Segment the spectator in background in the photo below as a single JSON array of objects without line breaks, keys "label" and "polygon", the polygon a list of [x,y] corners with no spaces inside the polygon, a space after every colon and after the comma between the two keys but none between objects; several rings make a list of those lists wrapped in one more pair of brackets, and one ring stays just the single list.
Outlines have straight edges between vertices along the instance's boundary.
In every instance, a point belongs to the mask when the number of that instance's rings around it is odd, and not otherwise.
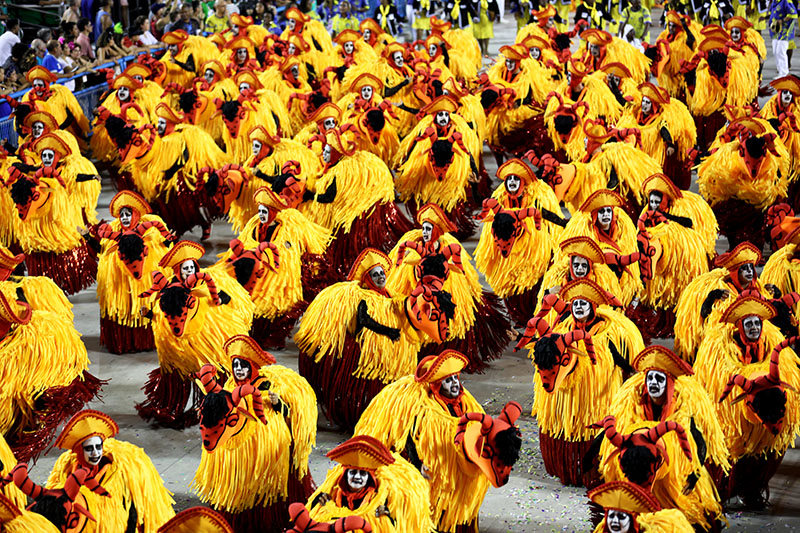
[{"label": "spectator in background", "polygon": [[76,23],[70,22],[66,22],[62,21],[60,25],[60,37],[58,38],[59,42],[63,45],[69,42],[73,42],[78,35]]},{"label": "spectator in background", "polygon": [[80,8],[81,16],[90,20],[93,20],[94,15],[96,11],[95,8],[95,4],[96,0],[81,0],[80,4]]},{"label": "spectator in background", "polygon": [[21,62],[24,56],[29,49],[28,45],[20,42],[13,45],[10,54],[2,64],[7,76],[10,71],[17,69],[17,72],[21,72]]},{"label": "spectator in background", "polygon": [[90,36],[93,32],[93,28],[89,19],[82,18],[77,22],[77,27],[79,34],[75,41],[80,48],[81,56],[93,61],[95,58],[95,54],[92,48],[91,40]]},{"label": "spectator in background", "polygon": [[789,45],[794,39],[797,19],[797,10],[795,4],[790,0],[773,0],[769,12],[769,29],[772,42],[773,54],[775,57],[778,78],[788,75],[790,70],[788,51]]},{"label": "spectator in background", "polygon": [[622,22],[620,25],[620,37],[625,37],[627,41],[627,34],[625,28],[626,24],[633,26],[635,38],[643,42],[649,42],[649,31],[652,24],[650,11],[641,5],[641,0],[631,0],[630,4],[623,11],[621,16]]},{"label": "spectator in background", "polygon": [[6,24],[7,29],[0,37],[0,60],[4,61],[11,56],[11,51],[15,44],[20,43],[21,40],[19,35],[20,31],[19,19],[9,19]]},{"label": "spectator in background", "polygon": [[169,17],[166,4],[162,3],[156,3],[151,6],[150,13],[150,31],[156,38],[160,40],[163,34],[163,30],[169,22]]},{"label": "spectator in background", "polygon": [[134,22],[132,29],[129,33],[131,38],[137,46],[144,47],[154,47],[159,45],[159,41],[152,33],[149,28],[150,27],[148,19],[144,16],[139,16]]},{"label": "spectator in background", "polygon": [[226,0],[217,0],[214,4],[214,11],[205,19],[204,31],[208,33],[221,33],[229,28],[229,17],[227,11],[227,4]]},{"label": "spectator in background", "polygon": [[60,75],[64,73],[64,69],[62,65],[58,60],[61,55],[61,44],[56,40],[54,39],[49,41],[46,47],[47,52],[43,58],[42,65],[52,73],[60,77]]},{"label": "spectator in background", "polygon": [[193,6],[189,3],[184,3],[181,7],[178,20],[168,25],[164,31],[169,32],[183,29],[190,35],[197,35],[201,28],[200,24],[193,16],[194,11]]},{"label": "spectator in background", "polygon": [[351,5],[349,0],[342,0],[339,5],[339,13],[332,18],[330,22],[330,30],[332,35],[335,36],[347,29],[358,31],[360,22],[351,9]]},{"label": "spectator in background", "polygon": [[400,19],[395,6],[391,0],[381,0],[381,2],[373,12],[372,18],[376,20],[383,30],[393,36],[396,36],[398,32]]},{"label": "spectator in background", "polygon": [[69,0],[67,3],[67,8],[62,15],[61,20],[62,24],[63,23],[67,22],[76,24],[81,17],[80,8],[81,0]]},{"label": "spectator in background", "polygon": [[42,65],[44,58],[47,53],[46,45],[42,40],[37,38],[32,41],[31,45],[31,49],[36,57],[36,61],[38,65]]},{"label": "spectator in background", "polygon": [[109,28],[113,27],[113,21],[111,17],[111,11],[113,0],[100,0],[100,8],[95,16],[95,20],[93,25],[94,29],[94,41],[97,41],[101,34],[102,34]]}]

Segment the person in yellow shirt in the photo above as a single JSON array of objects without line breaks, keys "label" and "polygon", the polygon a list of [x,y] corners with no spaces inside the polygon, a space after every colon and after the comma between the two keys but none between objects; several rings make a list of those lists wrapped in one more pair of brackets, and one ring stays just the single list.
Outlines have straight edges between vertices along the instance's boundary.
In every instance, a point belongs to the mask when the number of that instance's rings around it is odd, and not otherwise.
[{"label": "person in yellow shirt", "polygon": [[203,28],[206,33],[221,33],[229,28],[229,18],[227,12],[227,4],[226,0],[216,0],[214,7],[214,12],[207,17]]}]

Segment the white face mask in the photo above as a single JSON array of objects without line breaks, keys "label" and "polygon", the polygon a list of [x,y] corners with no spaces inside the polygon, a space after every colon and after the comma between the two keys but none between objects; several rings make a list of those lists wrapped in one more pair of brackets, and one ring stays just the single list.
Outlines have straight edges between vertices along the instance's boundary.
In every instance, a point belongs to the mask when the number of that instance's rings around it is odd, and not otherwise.
[{"label": "white face mask", "polygon": [[196,273],[196,268],[195,264],[193,260],[185,260],[181,265],[180,271],[183,280],[185,281],[187,278]]},{"label": "white face mask", "polygon": [[123,227],[127,228],[131,225],[132,219],[132,209],[128,207],[124,207],[120,209],[119,218],[120,222]]},{"label": "white face mask", "polygon": [[291,56],[295,55],[296,47],[293,43],[289,43],[287,51],[288,51],[288,55]]},{"label": "white face mask", "polygon": [[170,44],[172,45],[168,45],[168,51],[172,53],[173,56],[177,54],[178,52],[178,46],[175,44]]},{"label": "white face mask", "polygon": [[231,30],[233,35],[237,35],[239,32],[239,27],[236,25],[231,25]]},{"label": "white face mask", "polygon": [[327,143],[323,149],[322,156],[322,158],[325,163],[330,163],[331,159],[331,147]]},{"label": "white face mask", "polygon": [[443,379],[441,383],[440,394],[446,398],[451,399],[458,398],[461,392],[461,385],[459,376],[456,373]]},{"label": "white face mask", "polygon": [[130,95],[130,91],[128,87],[122,86],[124,87],[119,87],[117,91],[117,95],[120,101],[125,102],[129,99]]},{"label": "white face mask", "polygon": [[267,223],[269,220],[269,208],[263,205],[259,205],[258,208],[258,213],[259,221],[263,224]]},{"label": "white face mask", "polygon": [[587,259],[583,257],[579,256],[573,256],[571,260],[573,275],[577,278],[583,278],[587,276],[589,271],[589,263]]},{"label": "white face mask", "polygon": [[343,46],[344,50],[347,55],[352,55],[354,51],[354,43],[351,41],[347,41],[349,42],[345,42]]},{"label": "white face mask", "polygon": [[204,74],[204,78],[207,83],[213,83],[215,77],[215,73],[214,71],[210,69],[206,69]]},{"label": "white face mask", "polygon": [[578,321],[582,321],[588,318],[591,312],[591,305],[588,301],[581,299],[575,299],[571,305],[571,309],[574,319]]},{"label": "white face mask", "polygon": [[533,47],[529,49],[530,57],[536,60],[538,60],[541,56],[541,50],[537,47]]},{"label": "white face mask", "polygon": [[761,318],[754,316],[745,317],[742,323],[742,327],[746,339],[750,342],[755,342],[759,340],[761,335],[763,326]]},{"label": "white face mask", "polygon": [[369,479],[369,475],[367,471],[352,469],[348,469],[346,472],[346,476],[347,484],[352,492],[357,492],[364,488],[367,484]]},{"label": "white face mask", "polygon": [[597,218],[599,227],[606,231],[609,229],[613,219],[613,208],[609,206],[599,208]]},{"label": "white face mask", "polygon": [[741,30],[742,29],[734,27],[736,28],[732,28],[731,33],[730,31],[731,39],[733,42],[737,42],[741,39],[742,35]]},{"label": "white face mask", "polygon": [[246,48],[238,48],[236,52],[236,57],[239,62],[242,63],[246,61],[248,57],[248,52]]},{"label": "white face mask", "polygon": [[371,39],[371,30],[367,29],[366,28],[363,32],[364,41],[367,42]]},{"label": "white face mask", "polygon": [[450,114],[446,111],[438,111],[436,114],[436,124],[441,127],[445,127],[449,124],[450,120]]},{"label": "white face mask", "polygon": [[294,19],[289,19],[287,22],[287,27],[288,27],[290,31],[294,31],[294,30],[296,26],[296,20]]},{"label": "white face mask", "polygon": [[369,274],[372,281],[375,286],[380,289],[384,288],[386,284],[386,274],[382,266],[378,265],[370,270]]},{"label": "white face mask", "polygon": [[648,370],[645,381],[648,393],[651,398],[657,400],[662,398],[667,388],[667,375],[663,372],[656,370]]},{"label": "white face mask", "polygon": [[43,89],[45,88],[45,84],[43,80],[39,79],[35,79],[32,84],[33,88],[38,89]]},{"label": "white face mask", "polygon": [[650,210],[654,211],[660,208],[662,201],[663,197],[661,193],[655,192],[651,192],[649,196],[649,206]]},{"label": "white face mask", "polygon": [[372,98],[373,92],[373,88],[370,86],[366,86],[362,87],[360,92],[363,99],[367,101],[368,101]]},{"label": "white face mask", "polygon": [[103,441],[101,437],[97,436],[93,436],[83,441],[82,445],[84,461],[91,466],[96,466],[101,460],[103,456]]},{"label": "white face mask", "polygon": [[252,143],[252,152],[253,156],[258,156],[261,151],[262,147],[262,143],[261,142],[257,140],[253,140]]},{"label": "white face mask", "polygon": [[394,52],[392,56],[395,66],[399,68],[404,66],[404,60],[403,55],[402,53],[398,51],[399,52]]},{"label": "white face mask", "polygon": [[505,66],[508,72],[513,72],[515,71],[517,67],[517,63],[515,61],[508,59],[505,60]]},{"label": "white face mask", "polygon": [[323,122],[323,126],[326,131],[333,130],[336,126],[336,120],[333,118],[325,118]]},{"label": "white face mask", "polygon": [[423,241],[428,242],[431,240],[433,231],[433,225],[429,222],[423,222],[421,228],[422,226],[422,233]]},{"label": "white face mask", "polygon": [[134,75],[133,78],[139,82],[142,83],[144,82],[144,78],[140,75]]},{"label": "white face mask", "polygon": [[595,44],[590,43],[588,46],[589,51],[592,56],[596,58],[599,57],[600,51],[599,46]]},{"label": "white face mask", "polygon": [[242,93],[245,91],[250,89],[251,87],[251,85],[247,82],[243,82],[239,84],[239,89]]},{"label": "white face mask", "polygon": [[437,45],[433,44],[432,43],[429,47],[429,56],[431,57],[435,57],[438,48]]},{"label": "white face mask", "polygon": [[781,99],[781,103],[785,106],[787,106],[793,102],[794,96],[790,91],[786,90],[782,90],[781,93],[780,97]]},{"label": "white face mask", "polygon": [[161,136],[163,136],[166,132],[167,122],[165,118],[159,117],[157,121],[157,133]]},{"label": "white face mask", "polygon": [[33,123],[32,128],[32,134],[34,138],[38,138],[44,134],[44,123],[39,121],[37,121]]},{"label": "white face mask", "polygon": [[299,68],[297,65],[293,65],[290,69],[290,71],[292,75],[295,79],[298,79],[299,77]]},{"label": "white face mask", "polygon": [[515,194],[519,189],[521,184],[521,180],[518,176],[514,175],[509,175],[506,179],[505,183],[506,189],[509,193]]},{"label": "white face mask", "polygon": [[234,358],[232,362],[232,369],[234,377],[237,381],[244,381],[249,379],[251,375],[252,370],[250,364],[246,360],[239,358]]},{"label": "white face mask", "polygon": [[609,531],[613,533],[631,533],[632,519],[630,515],[621,511],[613,510],[610,510],[607,515],[606,521]]},{"label": "white face mask", "polygon": [[646,96],[642,98],[641,108],[642,112],[646,115],[650,113],[652,109],[652,101]]},{"label": "white face mask", "polygon": [[55,151],[48,149],[42,151],[41,157],[42,163],[44,167],[50,167],[54,164],[55,160]]},{"label": "white face mask", "polygon": [[739,268],[738,273],[742,285],[746,285],[750,283],[754,279],[755,275],[755,266],[751,263],[746,263]]}]

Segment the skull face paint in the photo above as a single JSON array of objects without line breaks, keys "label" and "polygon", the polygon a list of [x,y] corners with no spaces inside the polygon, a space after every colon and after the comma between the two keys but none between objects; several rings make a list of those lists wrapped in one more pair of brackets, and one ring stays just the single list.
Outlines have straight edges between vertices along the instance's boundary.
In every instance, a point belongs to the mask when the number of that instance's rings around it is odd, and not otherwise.
[{"label": "skull face paint", "polygon": [[251,89],[251,85],[247,82],[243,82],[239,84],[239,89],[241,93],[245,92],[247,90]]},{"label": "skull face paint", "polygon": [[291,42],[288,46],[287,51],[289,56],[294,56],[296,51],[296,46],[292,43]]},{"label": "skull face paint", "polygon": [[376,265],[369,271],[369,275],[373,283],[377,288],[382,289],[386,286],[386,273],[381,265]]},{"label": "skull face paint", "polygon": [[290,31],[294,31],[294,30],[296,26],[296,20],[294,19],[288,19],[287,22],[287,26]]},{"label": "skull face paint", "polygon": [[597,221],[600,228],[604,231],[608,231],[610,227],[613,220],[613,208],[610,206],[606,206],[599,209],[597,215]]},{"label": "skull face paint", "polygon": [[659,401],[663,398],[667,388],[667,376],[665,373],[658,370],[649,370],[646,375],[645,382],[648,394],[653,399]]},{"label": "skull face paint", "polygon": [[82,446],[84,460],[88,465],[95,466],[99,464],[103,456],[103,441],[101,437],[97,436],[93,436],[83,441]]},{"label": "skull face paint", "polygon": [[130,96],[130,90],[128,87],[122,86],[123,87],[119,87],[117,91],[117,95],[120,101],[125,102],[129,100]]},{"label": "skull face paint", "polygon": [[322,158],[325,163],[330,163],[331,159],[332,151],[331,146],[327,143],[323,149],[322,156]]},{"label": "skull face paint", "polygon": [[652,110],[652,102],[648,97],[644,96],[642,98],[641,107],[642,113],[645,115],[649,115]]},{"label": "skull face paint", "polygon": [[649,200],[648,204],[651,211],[655,211],[659,209],[663,200],[663,196],[661,192],[654,191],[649,194]]},{"label": "skull face paint", "polygon": [[55,152],[50,149],[46,149],[42,151],[41,156],[42,163],[44,167],[50,167],[54,165],[55,159]]},{"label": "skull face paint", "polygon": [[258,215],[260,223],[265,224],[269,222],[269,208],[261,203],[258,207]]},{"label": "skull face paint", "polygon": [[740,41],[742,37],[742,33],[740,28],[736,27],[732,28],[730,33],[731,39],[735,43]]},{"label": "skull face paint", "polygon": [[785,106],[787,106],[793,102],[794,96],[790,91],[786,90],[782,90],[780,94],[781,103]]},{"label": "skull face paint", "polygon": [[300,71],[299,73],[299,68],[297,65],[293,65],[290,67],[290,71],[292,75],[295,79],[298,79],[299,77]]},{"label": "skull face paint", "polygon": [[367,42],[369,42],[371,38],[371,30],[367,29],[364,29],[363,32],[364,41]]},{"label": "skull face paint", "polygon": [[240,358],[234,358],[232,361],[232,369],[234,377],[237,381],[245,381],[249,379],[252,373],[252,369],[250,364],[247,360]]},{"label": "skull face paint", "polygon": [[437,125],[441,127],[445,127],[449,124],[450,120],[450,116],[449,112],[445,111],[438,111],[436,114],[435,121]]},{"label": "skull face paint", "polygon": [[631,533],[632,517],[627,513],[616,510],[611,510],[607,513],[606,522],[608,529],[611,533]]},{"label": "skull face paint", "polygon": [[32,128],[32,134],[33,138],[38,138],[44,134],[44,123],[40,121],[37,121],[33,123]]},{"label": "skull face paint", "polygon": [[157,132],[159,136],[163,136],[166,132],[166,130],[167,122],[165,118],[161,117],[159,117],[157,121]]},{"label": "skull face paint", "polygon": [[541,56],[541,50],[537,47],[533,47],[529,49],[529,51],[530,57],[536,60],[538,60]]},{"label": "skull face paint", "polygon": [[598,58],[600,54],[600,47],[595,44],[591,43],[588,45],[588,49],[593,58]]},{"label": "skull face paint", "polygon": [[517,62],[513,60],[509,59],[505,59],[505,66],[508,72],[515,72],[517,68]]},{"label": "skull face paint", "polygon": [[333,118],[327,118],[323,120],[323,128],[327,131],[331,130],[335,128],[337,124],[335,119]]},{"label": "skull face paint", "polygon": [[119,220],[122,226],[126,228],[130,227],[132,220],[133,210],[129,207],[121,207],[119,214]]},{"label": "skull face paint", "polygon": [[210,69],[206,69],[204,73],[204,78],[206,82],[210,84],[214,82],[215,77],[215,73],[214,71]]},{"label": "skull face paint", "polygon": [[404,58],[402,53],[398,51],[397,51],[392,54],[392,58],[394,63],[396,67],[400,68],[404,66]]},{"label": "skull face paint", "polygon": [[178,48],[177,44],[172,44],[168,45],[167,49],[173,56],[177,54],[178,52]]},{"label": "skull face paint", "polygon": [[42,90],[45,88],[45,84],[43,80],[39,79],[35,79],[32,83],[33,88],[38,90]]},{"label": "skull face paint", "polygon": [[461,393],[462,388],[459,376],[460,375],[454,374],[445,378],[441,381],[440,394],[446,398],[451,399],[457,399]]},{"label": "skull face paint", "polygon": [[747,263],[740,266],[738,270],[738,277],[739,281],[742,286],[747,286],[755,277],[755,267],[753,263]]},{"label": "skull face paint", "polygon": [[197,269],[193,260],[185,260],[181,265],[180,270],[181,276],[184,281],[189,277],[194,274],[196,274]]},{"label": "skull face paint", "polygon": [[371,100],[373,93],[373,89],[371,86],[367,85],[367,86],[362,87],[360,93],[362,98],[367,101]]},{"label": "skull face paint", "polygon": [[755,342],[759,340],[761,335],[763,326],[761,318],[757,316],[748,316],[743,319],[742,324],[742,329],[748,342]]},{"label": "skull face paint", "polygon": [[521,184],[521,180],[518,176],[514,175],[509,175],[505,181],[505,186],[507,191],[512,194],[516,194],[520,188]]},{"label": "skull face paint", "polygon": [[366,486],[369,479],[369,475],[367,471],[354,469],[347,469],[346,474],[346,482],[349,488],[353,492],[357,492],[361,490]]},{"label": "skull face paint", "polygon": [[573,316],[576,321],[581,321],[585,320],[590,316],[591,312],[591,305],[589,301],[582,299],[578,298],[572,301],[571,307],[571,311]]},{"label": "skull face paint", "polygon": [[423,222],[421,228],[422,226],[422,236],[424,242],[428,242],[431,240],[433,232],[433,225],[429,222]]},{"label": "skull face paint", "polygon": [[577,279],[586,277],[589,272],[589,262],[586,258],[576,255],[571,257],[571,263],[573,276]]},{"label": "skull face paint", "polygon": [[433,58],[434,57],[436,56],[438,50],[438,46],[435,44],[430,44],[428,52],[429,52],[429,56]]},{"label": "skull face paint", "polygon": [[344,43],[343,48],[344,50],[347,55],[352,55],[354,51],[355,47],[353,42],[352,41],[348,41]]},{"label": "skull face paint", "polygon": [[258,156],[260,153],[263,145],[262,144],[259,140],[253,140],[252,143],[252,152],[253,156]]},{"label": "skull face paint", "polygon": [[236,51],[236,58],[237,62],[241,65],[242,64],[247,60],[249,53],[248,55],[248,50],[245,48],[238,48]]}]

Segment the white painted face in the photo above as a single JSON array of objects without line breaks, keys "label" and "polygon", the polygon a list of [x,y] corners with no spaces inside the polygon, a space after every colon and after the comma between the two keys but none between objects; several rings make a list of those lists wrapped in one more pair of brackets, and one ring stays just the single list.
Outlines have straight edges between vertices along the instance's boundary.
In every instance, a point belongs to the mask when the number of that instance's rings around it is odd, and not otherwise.
[{"label": "white painted face", "polygon": [[264,224],[268,223],[269,219],[269,210],[267,206],[260,204],[257,209],[258,209],[258,213],[259,221],[263,224]]},{"label": "white painted face", "polygon": [[742,37],[742,33],[740,28],[736,27],[732,28],[730,33],[732,41],[735,42],[739,42]]},{"label": "white painted face", "polygon": [[323,149],[322,156],[322,158],[325,163],[330,163],[331,160],[332,150],[331,146],[327,143]]},{"label": "white painted face", "polygon": [[619,76],[609,73],[608,78],[609,85],[613,87],[619,87],[620,85],[621,79]]},{"label": "white painted face", "polygon": [[648,394],[651,398],[656,400],[662,398],[667,389],[667,376],[665,373],[658,370],[648,370],[645,380]]},{"label": "white painted face", "polygon": [[441,127],[445,127],[449,124],[450,120],[450,116],[449,112],[445,111],[438,111],[435,118],[436,124]]},{"label": "white painted face", "polygon": [[794,96],[790,91],[786,90],[782,90],[780,95],[781,101],[781,103],[785,106],[787,106],[793,102]]},{"label": "white painted face", "polygon": [[352,55],[354,51],[355,47],[354,43],[352,41],[348,41],[344,43],[343,48],[346,54],[348,55]]},{"label": "white painted face", "polygon": [[750,342],[755,342],[759,340],[761,335],[763,325],[760,317],[756,316],[747,316],[742,323],[742,327],[746,339]]},{"label": "white painted face", "polygon": [[599,208],[597,218],[598,224],[603,231],[608,231],[613,220],[613,208],[610,206]]},{"label": "white painted face", "polygon": [[294,30],[296,26],[296,20],[294,19],[289,19],[287,22],[287,26],[290,31],[294,31]]},{"label": "white painted face", "polygon": [[515,194],[519,189],[521,185],[521,179],[517,176],[512,174],[507,177],[505,181],[505,185],[506,189],[509,193]]},{"label": "white painted face", "polygon": [[531,47],[529,50],[530,57],[536,60],[538,60],[541,56],[541,50],[537,47]]},{"label": "white painted face", "polygon": [[576,278],[583,278],[587,276],[589,272],[589,262],[586,258],[576,255],[571,257],[571,262],[573,274]]},{"label": "white painted face", "polygon": [[157,133],[161,136],[163,136],[166,132],[167,122],[165,118],[161,117],[159,117],[157,121]]},{"label": "white painted face", "polygon": [[668,22],[667,28],[670,35],[674,35],[677,31],[678,26],[673,22]]},{"label": "white painted face", "polygon": [[232,362],[232,369],[234,377],[238,381],[244,381],[249,379],[251,375],[252,370],[251,366],[249,362],[243,359],[239,358],[234,358]]},{"label": "white painted face", "polygon": [[373,95],[373,89],[371,86],[367,85],[367,86],[362,87],[360,92],[363,99],[367,101],[371,100],[371,99]]},{"label": "white painted face", "polygon": [[457,373],[444,378],[441,383],[440,394],[446,398],[451,399],[458,398],[462,388],[459,375]]},{"label": "white painted face", "polygon": [[598,58],[600,54],[600,47],[595,44],[591,43],[588,45],[588,49],[590,53],[594,58]]},{"label": "white painted face", "polygon": [[83,457],[86,463],[92,466],[96,466],[101,460],[103,456],[103,441],[101,437],[97,436],[92,436],[82,442]]},{"label": "white painted face", "polygon": [[178,52],[178,48],[177,44],[169,44],[167,48],[169,52],[171,52],[173,56],[177,54]]},{"label": "white painted face", "polygon": [[40,121],[37,121],[33,123],[32,128],[32,134],[33,138],[38,138],[44,134],[44,123]]},{"label": "white painted face", "polygon": [[613,533],[631,533],[632,519],[631,515],[621,511],[615,510],[610,510],[607,515],[606,521],[609,531]]},{"label": "white painted face", "polygon": [[238,48],[236,51],[236,58],[239,63],[243,63],[247,60],[248,56],[248,52],[246,48]]},{"label": "white painted face", "polygon": [[432,44],[430,45],[429,46],[429,53],[430,57],[435,57],[436,53],[437,53],[438,47],[436,44]]},{"label": "white painted face", "polygon": [[512,72],[516,71],[517,67],[517,62],[513,60],[509,59],[505,59],[505,66],[507,70],[507,71]]},{"label": "white painted face", "polygon": [[386,273],[382,266],[376,264],[369,272],[370,277],[375,286],[380,289],[384,288],[386,284]]},{"label": "white painted face", "polygon": [[215,75],[214,71],[210,69],[206,69],[204,73],[204,78],[206,82],[210,84],[214,82]]},{"label": "white painted face", "polygon": [[249,90],[251,87],[250,83],[246,82],[242,82],[239,84],[239,88],[240,92],[244,92],[245,90]]},{"label": "white painted face", "polygon": [[130,89],[125,86],[121,86],[123,87],[119,87],[117,91],[117,95],[120,101],[125,102],[130,98]]},{"label": "white painted face", "polygon": [[130,207],[121,207],[119,215],[119,220],[122,226],[126,228],[130,227],[132,220],[132,216],[133,212]]},{"label": "white painted face", "polygon": [[434,225],[427,221],[422,223],[422,236],[424,242],[428,242],[432,239]]},{"label": "white painted face", "polygon": [[144,82],[144,77],[140,75],[133,75],[132,78],[142,83]]},{"label": "white painted face", "polygon": [[655,191],[650,193],[649,198],[649,209],[653,211],[659,209],[661,205],[663,200],[663,195],[660,193]]},{"label": "white painted face", "polygon": [[750,263],[746,263],[739,267],[738,272],[739,279],[743,286],[751,283],[755,276],[755,268],[754,264]]},{"label": "white painted face", "polygon": [[46,149],[42,151],[41,156],[42,163],[44,167],[50,167],[54,164],[55,160],[55,152],[50,149]]},{"label": "white painted face", "polygon": [[252,143],[252,152],[253,156],[258,156],[260,153],[263,145],[262,144],[259,140],[253,140]]},{"label": "white painted face", "polygon": [[289,56],[294,56],[296,51],[296,47],[293,43],[289,43],[287,50]]},{"label": "white painted face", "polygon": [[35,79],[32,84],[33,88],[38,89],[43,89],[45,88],[45,84],[43,80],[39,79]]},{"label": "white painted face", "polygon": [[371,39],[371,30],[367,29],[364,29],[363,32],[364,41],[367,42]]},{"label": "white painted face", "polygon": [[346,482],[352,492],[357,492],[363,489],[367,484],[369,479],[369,475],[367,471],[354,469],[347,469],[346,474]]},{"label": "white painted face", "polygon": [[399,51],[397,51],[392,54],[392,58],[396,67],[400,68],[404,66],[404,59],[403,54]]},{"label": "white painted face", "polygon": [[648,114],[652,111],[652,102],[648,97],[644,96],[642,98],[641,109],[643,113],[643,114],[647,115]]},{"label": "white painted face", "polygon": [[194,260],[185,260],[181,265],[180,270],[181,276],[184,281],[190,276],[196,273],[196,268]]},{"label": "white painted face", "polygon": [[295,79],[298,79],[300,74],[299,70],[299,66],[295,64],[290,67],[290,71],[292,75]]},{"label": "white painted face", "polygon": [[239,33],[239,29],[238,25],[232,24],[231,27],[232,33],[233,35],[237,35]]},{"label": "white painted face", "polygon": [[327,131],[331,130],[335,128],[337,124],[335,119],[331,117],[323,120],[323,128]]},{"label": "white painted face", "polygon": [[575,320],[580,321],[586,320],[589,316],[591,312],[591,304],[587,300],[579,299],[574,299],[571,305],[571,311],[573,316]]}]

